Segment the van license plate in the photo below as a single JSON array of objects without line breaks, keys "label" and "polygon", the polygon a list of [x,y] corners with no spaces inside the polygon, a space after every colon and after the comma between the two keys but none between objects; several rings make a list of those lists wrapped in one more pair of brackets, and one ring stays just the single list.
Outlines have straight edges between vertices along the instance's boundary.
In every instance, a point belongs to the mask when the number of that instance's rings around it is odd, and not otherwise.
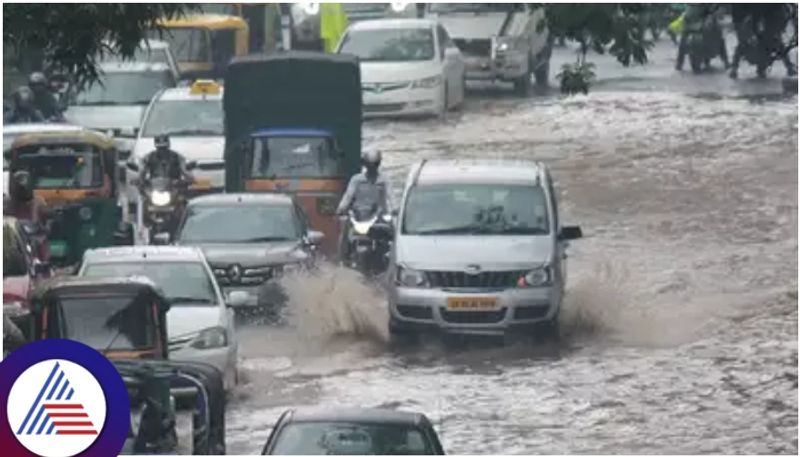
[{"label": "van license plate", "polygon": [[498,307],[497,299],[494,297],[450,297],[447,301],[447,309],[450,311],[485,311],[496,310]]}]

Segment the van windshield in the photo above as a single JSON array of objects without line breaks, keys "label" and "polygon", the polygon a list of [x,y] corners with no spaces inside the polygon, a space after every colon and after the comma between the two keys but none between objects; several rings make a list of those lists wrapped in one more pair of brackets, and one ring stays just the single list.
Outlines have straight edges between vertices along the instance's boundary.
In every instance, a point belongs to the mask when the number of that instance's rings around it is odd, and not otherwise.
[{"label": "van windshield", "polygon": [[331,138],[324,136],[270,136],[253,139],[252,147],[252,159],[250,169],[250,178],[286,178],[337,177],[341,175],[341,161],[338,156]]},{"label": "van windshield", "polygon": [[416,187],[409,192],[405,208],[402,233],[412,235],[476,235],[480,234],[503,235],[542,235],[550,233],[547,202],[543,189],[539,186],[480,184],[436,184]]}]

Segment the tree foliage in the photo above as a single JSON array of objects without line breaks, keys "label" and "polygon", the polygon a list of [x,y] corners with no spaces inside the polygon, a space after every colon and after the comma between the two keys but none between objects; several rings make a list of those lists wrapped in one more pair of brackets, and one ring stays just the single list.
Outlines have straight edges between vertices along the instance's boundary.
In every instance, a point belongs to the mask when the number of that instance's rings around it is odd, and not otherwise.
[{"label": "tree foliage", "polygon": [[18,54],[33,50],[41,51],[49,68],[72,75],[80,85],[98,79],[97,57],[107,53],[115,53],[127,57],[131,57],[148,30],[157,28],[157,20],[163,17],[176,18],[198,7],[192,4],[167,3],[157,4],[111,3],[107,4],[80,3],[17,3],[5,5],[3,9],[3,38],[5,46],[10,46]]}]

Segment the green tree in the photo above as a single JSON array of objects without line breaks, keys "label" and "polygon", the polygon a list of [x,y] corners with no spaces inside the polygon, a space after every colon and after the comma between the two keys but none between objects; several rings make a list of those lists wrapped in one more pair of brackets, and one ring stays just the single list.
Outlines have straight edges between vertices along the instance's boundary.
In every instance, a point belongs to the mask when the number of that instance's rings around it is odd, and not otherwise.
[{"label": "green tree", "polygon": [[198,6],[191,4],[133,4],[129,3],[107,4],[75,3],[66,4],[44,3],[16,3],[3,6],[3,33],[4,47],[8,46],[19,55],[27,52],[40,51],[49,68],[73,75],[79,85],[98,80],[97,56],[107,53],[121,54],[125,59],[131,57],[148,30],[159,28],[157,22],[162,17],[173,18],[195,10]]}]

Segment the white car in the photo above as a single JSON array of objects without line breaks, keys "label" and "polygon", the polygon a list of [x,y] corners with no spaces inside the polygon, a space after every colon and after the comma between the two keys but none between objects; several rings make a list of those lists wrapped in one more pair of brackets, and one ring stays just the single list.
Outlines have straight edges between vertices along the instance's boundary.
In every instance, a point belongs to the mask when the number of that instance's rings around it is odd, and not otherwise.
[{"label": "white car", "polygon": [[119,54],[105,54],[98,57],[98,63],[125,62],[134,62],[163,64],[168,66],[172,72],[176,80],[180,80],[180,74],[176,60],[168,42],[160,40],[150,39],[141,40],[139,47],[135,51],[131,59],[124,60]]},{"label": "white car", "polygon": [[[224,188],[224,152],[225,140],[223,127],[224,117],[222,103],[223,89],[217,82],[200,80],[188,87],[172,88],[156,94],[145,112],[131,158],[141,168],[142,160],[147,154],[155,149],[154,136],[166,133],[170,139],[171,149],[179,153],[188,161],[197,161],[197,167],[192,173],[196,182],[189,188],[190,194],[213,192],[221,192]],[[136,201],[136,188],[130,185],[128,197],[130,202]],[[128,182],[136,175],[129,171]]]},{"label": "white car", "polygon": [[78,275],[88,277],[115,277],[146,276],[160,287],[172,304],[167,316],[167,329],[170,360],[200,362],[214,366],[223,372],[226,392],[234,387],[238,380],[238,343],[235,332],[232,306],[239,306],[244,296],[230,295],[227,304],[202,251],[197,248],[172,246],[138,246],[106,248],[89,250],[85,253]]},{"label": "white car", "polygon": [[465,64],[460,52],[441,25],[430,19],[387,19],[364,21],[351,25],[343,36],[337,52],[356,55],[360,59],[363,94],[363,115],[370,117],[381,115],[391,116],[428,114],[443,115],[445,111],[461,105],[464,101],[465,85]]}]

